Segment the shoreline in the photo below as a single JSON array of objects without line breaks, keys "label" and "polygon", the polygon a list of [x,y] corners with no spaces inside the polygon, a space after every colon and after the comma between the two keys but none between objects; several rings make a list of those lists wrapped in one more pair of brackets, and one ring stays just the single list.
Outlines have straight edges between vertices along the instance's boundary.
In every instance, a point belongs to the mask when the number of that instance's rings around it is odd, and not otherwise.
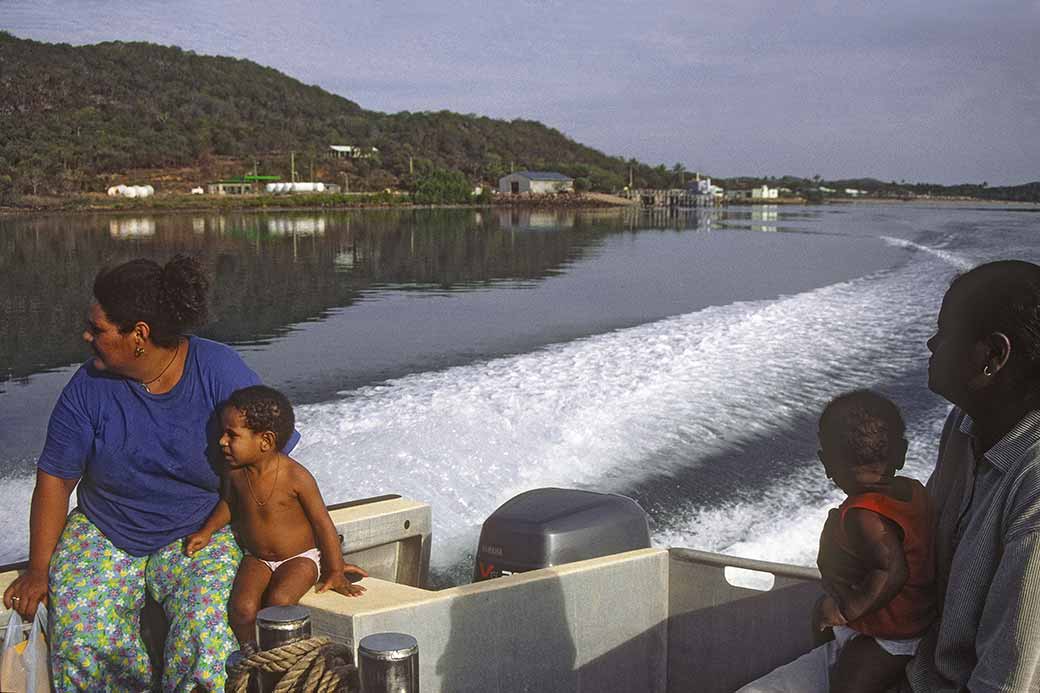
[{"label": "shoreline", "polygon": [[411,202],[406,193],[357,193],[286,195],[202,196],[186,195],[161,195],[145,198],[116,198],[95,194],[61,197],[45,197],[27,198],[27,204],[16,206],[0,206],[0,218],[50,214],[66,215],[186,212],[212,213],[317,211],[341,211],[365,209],[446,209],[457,208],[600,209],[619,208],[630,205],[624,199],[598,193],[508,197],[464,204],[418,204]]},{"label": "shoreline", "polygon": [[[113,198],[96,194],[62,197],[31,197],[29,204],[14,206],[0,205],[0,218],[31,216],[148,213],[218,213],[320,211],[342,211],[372,209],[473,209],[510,208],[554,210],[643,208],[623,198],[603,193],[584,193],[536,196],[506,196],[486,202],[463,204],[417,204],[410,201],[405,193],[352,193],[331,195],[273,195],[221,196],[163,195],[140,199],[128,198]],[[976,198],[903,197],[899,198],[870,198],[828,199],[813,203],[801,198],[779,198],[769,201],[735,200],[711,207],[699,208],[704,210],[736,207],[853,204],[975,204],[1038,207],[1040,203]]]}]

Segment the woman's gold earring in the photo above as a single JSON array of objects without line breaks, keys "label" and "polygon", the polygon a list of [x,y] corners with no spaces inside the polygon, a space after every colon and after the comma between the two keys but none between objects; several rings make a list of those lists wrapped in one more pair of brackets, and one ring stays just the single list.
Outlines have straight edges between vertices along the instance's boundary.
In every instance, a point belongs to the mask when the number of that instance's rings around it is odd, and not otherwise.
[{"label": "woman's gold earring", "polygon": [[139,345],[135,347],[134,353],[135,357],[140,357],[144,354],[144,350],[142,346]]}]

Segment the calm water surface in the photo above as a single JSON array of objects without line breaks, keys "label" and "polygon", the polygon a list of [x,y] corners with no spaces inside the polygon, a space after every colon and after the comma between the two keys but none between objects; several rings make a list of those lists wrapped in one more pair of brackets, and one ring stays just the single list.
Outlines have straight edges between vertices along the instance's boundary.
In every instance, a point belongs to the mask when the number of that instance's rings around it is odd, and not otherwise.
[{"label": "calm water surface", "polygon": [[814,416],[829,396],[849,387],[873,386],[892,394],[906,410],[912,440],[909,473],[924,478],[930,467],[945,405],[925,390],[926,348],[942,291],[955,271],[1002,256],[1037,259],[1040,216],[1027,207],[859,206],[741,208],[669,217],[617,211],[571,212],[442,210],[226,215],[96,216],[0,220],[0,475],[2,486],[0,562],[25,557],[30,482],[52,404],[86,352],[78,337],[97,268],[142,255],[162,260],[179,251],[199,255],[213,279],[213,320],[200,333],[233,344],[269,384],[284,389],[297,405],[303,441],[295,455],[315,473],[329,502],[394,491],[432,503],[435,517],[435,563],[442,582],[465,576],[480,522],[499,504],[526,488],[555,485],[625,492],[649,510],[656,542],[807,563],[827,507],[838,498],[815,466]]}]

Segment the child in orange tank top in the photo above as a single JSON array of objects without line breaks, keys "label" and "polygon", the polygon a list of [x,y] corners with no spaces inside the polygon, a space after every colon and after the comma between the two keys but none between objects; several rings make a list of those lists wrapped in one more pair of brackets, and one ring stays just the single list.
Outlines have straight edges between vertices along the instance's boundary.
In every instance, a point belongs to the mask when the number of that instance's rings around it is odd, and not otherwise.
[{"label": "child in orange tank top", "polygon": [[824,409],[819,422],[819,455],[828,477],[849,496],[839,507],[831,510],[820,538],[818,561],[825,593],[814,609],[813,626],[821,631],[831,627],[842,648],[830,673],[831,691],[883,691],[901,680],[922,636],[936,616],[933,540],[934,512],[925,488],[916,480],[894,475],[903,466],[907,445],[904,423],[897,407],[887,398],[865,389],[838,396]]}]

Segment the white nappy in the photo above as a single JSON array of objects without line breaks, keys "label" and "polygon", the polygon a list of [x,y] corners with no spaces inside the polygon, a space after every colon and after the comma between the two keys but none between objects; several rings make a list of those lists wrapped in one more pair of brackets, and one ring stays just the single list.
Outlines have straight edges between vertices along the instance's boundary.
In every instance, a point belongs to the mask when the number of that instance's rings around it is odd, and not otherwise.
[{"label": "white nappy", "polygon": [[[892,655],[897,656],[913,656],[916,652],[918,646],[923,637],[918,637],[906,639],[885,639],[878,637],[873,638],[883,650]],[[853,638],[862,634],[847,626],[835,626],[833,630],[835,638],[842,644]]]},{"label": "white nappy", "polygon": [[321,569],[320,563],[321,557],[320,549],[312,548],[297,555],[283,560],[269,561],[253,556],[258,560],[268,566],[273,573],[280,565],[296,558],[304,557],[313,561],[320,575]]},{"label": "white nappy", "polygon": [[[837,661],[841,648],[852,639],[856,637],[869,637],[846,626],[836,626],[832,629],[835,638],[792,661],[778,667],[769,673],[739,689],[738,693],[827,693],[830,689],[829,675]],[[922,638],[914,638],[902,640],[873,639],[889,654],[903,656],[915,654],[918,645]]]}]

